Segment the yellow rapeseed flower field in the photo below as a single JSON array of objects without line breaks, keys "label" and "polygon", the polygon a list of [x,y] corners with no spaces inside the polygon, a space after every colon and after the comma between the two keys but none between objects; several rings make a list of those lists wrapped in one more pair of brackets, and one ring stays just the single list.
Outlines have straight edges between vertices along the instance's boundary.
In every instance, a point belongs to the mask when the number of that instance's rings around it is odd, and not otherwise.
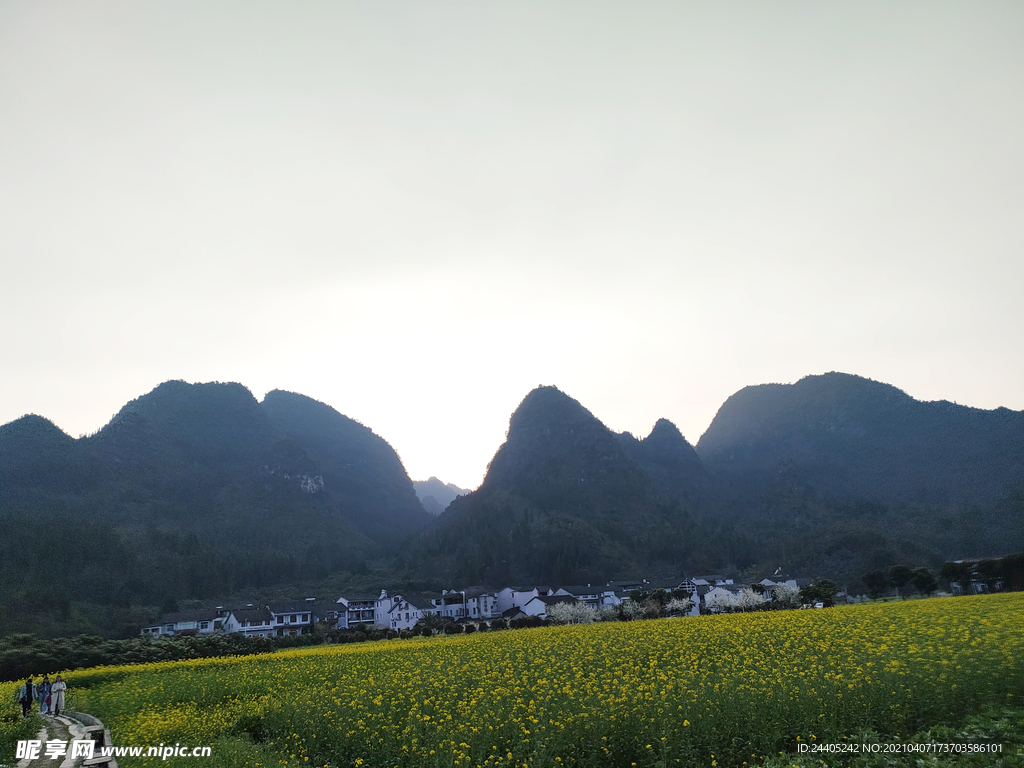
[{"label": "yellow rapeseed flower field", "polygon": [[303,649],[262,656],[96,669],[70,674],[71,705],[102,717],[120,745],[213,745],[215,756],[203,765],[408,766],[587,766],[752,765],[805,739],[832,740],[868,727],[896,738],[933,723],[951,723],[983,705],[1018,702],[1024,688],[1024,593],[850,606],[818,611],[794,611],[560,627]]}]

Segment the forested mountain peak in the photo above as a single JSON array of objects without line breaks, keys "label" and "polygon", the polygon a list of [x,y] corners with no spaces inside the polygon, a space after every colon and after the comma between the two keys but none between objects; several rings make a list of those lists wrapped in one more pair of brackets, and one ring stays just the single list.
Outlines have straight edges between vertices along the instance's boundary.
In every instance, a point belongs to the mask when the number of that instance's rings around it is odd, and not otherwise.
[{"label": "forested mountain peak", "polygon": [[11,422],[0,426],[0,450],[7,448],[12,449],[37,444],[63,445],[72,443],[74,439],[49,420],[41,416],[33,414],[27,414]]},{"label": "forested mountain peak", "polygon": [[527,394],[510,417],[509,434],[526,435],[536,430],[546,433],[575,425],[587,425],[600,424],[596,417],[577,401],[554,386],[539,386]]},{"label": "forested mountain peak", "polygon": [[369,435],[374,434],[371,429],[342,414],[329,405],[302,394],[276,389],[266,393],[261,404],[264,411],[276,422],[288,424],[290,429],[324,437],[336,436],[339,429],[344,430],[352,434]]},{"label": "forested mountain peak", "polygon": [[826,374],[806,376],[793,384],[767,384],[747,386],[730,396],[720,408],[713,421],[698,443],[698,452],[702,455],[715,452],[722,446],[757,435],[790,421],[813,423],[828,427],[850,427],[852,422],[865,418],[873,420],[881,414],[907,407],[915,401],[903,391],[893,386],[851,374],[831,372]]},{"label": "forested mountain peak", "polygon": [[707,479],[702,463],[694,448],[671,421],[663,418],[657,421],[650,434],[642,440],[638,440],[628,433],[620,435],[620,441],[629,456],[647,472],[659,494],[663,496],[667,494],[692,502],[704,501]]},{"label": "forested mountain peak", "polygon": [[[179,598],[203,598],[352,570],[384,551],[387,544],[427,524],[431,519],[420,505],[398,456],[381,437],[326,405],[300,395],[275,391],[262,406],[244,386],[236,383],[199,383],[168,381],[125,405],[95,436],[74,441],[41,417],[27,417],[0,427],[0,527],[20,546],[0,551],[0,624],[29,626],[50,604],[19,598],[43,582],[56,598],[109,605],[159,603],[167,594]],[[75,565],[57,575],[14,567],[13,554],[34,541],[36,559],[44,564],[52,530],[95,542]],[[29,609],[15,616],[12,605]]]},{"label": "forested mountain peak", "polygon": [[362,424],[340,413],[330,406],[301,394],[275,390],[266,395],[261,406],[275,427],[306,450],[320,468],[326,489],[335,493],[347,516],[369,536],[391,538],[425,527],[432,518],[419,502],[412,484],[397,453],[387,441]]},{"label": "forested mountain peak", "polygon": [[32,485],[38,483],[63,486],[73,481],[72,475],[78,474],[72,463],[77,442],[46,418],[31,413],[0,427],[0,495],[16,486]]},{"label": "forested mountain peak", "polygon": [[663,440],[670,441],[674,443],[680,441],[687,442],[682,434],[674,423],[665,418],[659,418],[656,422],[651,432],[645,440],[655,442],[659,442]]},{"label": "forested mountain peak", "polygon": [[750,542],[730,532],[718,532],[713,539],[689,514],[690,502],[703,475],[697,455],[670,421],[662,420],[643,441],[613,432],[577,401],[554,387],[540,387],[529,393],[511,416],[506,442],[497,450],[481,488],[452,502],[417,554],[424,567],[447,568],[449,573],[479,583],[532,580],[578,583],[636,572],[703,570],[750,561]]},{"label": "forested mountain peak", "polygon": [[631,472],[636,468],[625,454],[615,434],[577,401],[554,387],[544,385],[530,392],[511,416],[506,442],[500,447],[491,462],[483,485],[526,483],[558,484],[575,483],[608,490],[618,484],[609,482],[613,476]]},{"label": "forested mountain peak", "polygon": [[200,460],[207,463],[225,460],[235,464],[255,462],[264,449],[278,436],[250,391],[241,384],[216,382],[191,384],[183,381],[167,381],[150,392],[128,403],[90,440],[100,452],[119,462],[136,465],[142,462],[157,468],[170,462]]},{"label": "forested mountain peak", "polygon": [[774,481],[782,466],[800,475],[809,487],[831,495],[892,503],[990,502],[1024,481],[1024,413],[1001,409],[987,411],[945,402],[919,402],[894,386],[847,374],[830,373],[806,377],[792,385],[774,384],[743,388],[727,400],[697,445],[698,453],[710,471],[741,477],[744,486],[755,488]]},{"label": "forested mountain peak", "polygon": [[219,420],[227,420],[241,412],[255,412],[258,404],[250,391],[239,383],[229,382],[188,383],[182,380],[171,380],[162,383],[148,393],[128,402],[113,418],[109,424],[115,424],[132,416],[140,416],[150,420],[164,422],[168,425],[174,425],[177,417],[184,414],[194,414],[198,416],[219,416]]},{"label": "forested mountain peak", "polygon": [[694,448],[685,438],[674,423],[662,417],[657,421],[649,435],[641,441],[652,456],[656,455],[671,459],[685,460],[693,464],[699,464],[699,459]]}]

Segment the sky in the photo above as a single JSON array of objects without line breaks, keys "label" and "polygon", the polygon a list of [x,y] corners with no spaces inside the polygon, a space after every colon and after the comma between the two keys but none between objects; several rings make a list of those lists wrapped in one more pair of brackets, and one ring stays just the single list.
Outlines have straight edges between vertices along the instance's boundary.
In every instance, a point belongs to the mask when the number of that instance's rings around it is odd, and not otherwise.
[{"label": "sky", "polygon": [[664,416],[695,444],[724,400],[742,387],[838,370],[894,384],[918,399],[1024,410],[1024,44],[1024,4],[1017,2],[436,2],[57,2],[9,0],[0,5],[0,424],[36,412],[74,436],[97,432],[123,404],[169,379],[242,382],[259,398],[275,387],[309,395],[364,423],[390,442],[415,480],[434,475],[469,489],[478,485],[518,403],[536,385],[556,385],[613,429],[643,436]]}]

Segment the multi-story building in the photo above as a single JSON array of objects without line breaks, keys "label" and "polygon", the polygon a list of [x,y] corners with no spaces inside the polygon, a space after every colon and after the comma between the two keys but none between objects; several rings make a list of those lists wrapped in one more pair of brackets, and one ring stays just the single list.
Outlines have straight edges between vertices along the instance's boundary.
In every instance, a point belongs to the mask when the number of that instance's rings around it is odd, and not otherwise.
[{"label": "multi-story building", "polygon": [[246,637],[255,636],[272,637],[275,633],[272,623],[272,615],[266,607],[255,606],[250,604],[244,608],[226,610],[223,626],[225,633],[232,634],[239,633]]},{"label": "multi-story building", "polygon": [[390,609],[389,614],[390,628],[395,630],[410,629],[417,624],[419,620],[425,616],[438,613],[438,609],[431,600],[421,595],[412,594],[405,596],[399,596]]},{"label": "multi-story building", "polygon": [[302,602],[276,604],[265,606],[271,615],[272,628],[276,636],[291,636],[310,633],[316,620],[314,613],[315,598],[308,598]]},{"label": "multi-story building", "polygon": [[376,623],[375,605],[377,598],[369,594],[350,594],[339,597],[336,603],[337,607],[334,616],[327,616],[335,619],[334,626],[340,629],[350,629],[358,627],[373,627]]},{"label": "multi-story building", "polygon": [[206,635],[211,634],[222,629],[223,617],[214,609],[170,613],[163,616],[161,624],[142,628],[141,634],[152,637],[171,636]]}]

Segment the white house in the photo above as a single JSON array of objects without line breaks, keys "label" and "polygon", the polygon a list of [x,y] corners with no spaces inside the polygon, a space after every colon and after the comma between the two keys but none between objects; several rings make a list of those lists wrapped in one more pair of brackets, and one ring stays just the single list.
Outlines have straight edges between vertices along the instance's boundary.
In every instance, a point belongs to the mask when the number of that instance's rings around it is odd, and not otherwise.
[{"label": "white house", "polygon": [[645,579],[639,579],[641,580],[623,581],[618,582],[614,581],[608,582],[607,587],[615,594],[624,594],[628,597],[629,594],[634,591],[647,591],[651,589],[650,583]]},{"label": "white house", "polygon": [[513,597],[516,590],[510,586],[495,592],[496,604],[496,610],[500,613],[508,610],[514,606],[514,602]]},{"label": "white house", "polygon": [[391,618],[389,614],[394,605],[402,599],[401,595],[395,595],[389,596],[387,590],[382,589],[379,596],[374,600],[374,624],[380,628],[386,629],[391,627]]},{"label": "white house", "polygon": [[375,610],[376,598],[367,594],[352,594],[339,597],[336,602],[336,610],[334,626],[339,629],[349,629],[359,626],[371,626],[377,623]]},{"label": "white house", "polygon": [[799,593],[799,588],[795,579],[789,579],[782,581],[774,581],[769,578],[764,578],[755,586],[760,588],[764,597],[769,600],[776,600],[779,592],[787,590],[794,594]]},{"label": "white house", "polygon": [[438,610],[431,600],[419,595],[412,595],[398,597],[389,612],[389,627],[396,630],[411,629],[422,617],[432,614],[437,614]]},{"label": "white house", "polygon": [[215,609],[205,610],[170,613],[163,616],[161,624],[142,628],[141,634],[154,637],[184,635],[207,635],[221,630],[224,618]]},{"label": "white house", "polygon": [[265,606],[271,615],[272,627],[276,636],[293,636],[301,634],[309,634],[316,620],[314,614],[315,598],[307,598],[304,602],[286,603]]},{"label": "white house", "polygon": [[568,595],[596,609],[620,604],[622,600],[612,588],[588,585],[573,585],[561,587],[555,591],[553,595]]},{"label": "white house", "polygon": [[272,615],[266,607],[258,607],[250,605],[244,608],[228,610],[225,615],[223,628],[226,633],[232,634],[239,633],[246,637],[253,636],[272,637],[275,632],[272,625]]},{"label": "white house", "polygon": [[534,586],[534,587],[518,589],[507,587],[495,593],[495,605],[493,611],[493,615],[499,615],[513,607],[522,607],[530,600],[536,597],[554,594],[554,590],[546,586]]},{"label": "white house", "polygon": [[497,610],[497,600],[494,592],[479,588],[470,588],[465,590],[467,618],[471,620],[487,620],[499,616],[501,612]]},{"label": "white house", "polygon": [[467,609],[466,604],[468,601],[465,596],[463,591],[444,589],[440,596],[435,596],[431,598],[431,602],[437,610],[438,615],[453,621],[458,621],[465,618],[467,614]]},{"label": "white house", "polygon": [[560,603],[574,603],[578,602],[575,597],[568,595],[540,595],[532,598],[521,607],[522,611],[528,615],[543,618],[547,618],[547,610],[552,605]]},{"label": "white house", "polygon": [[478,587],[471,587],[463,590],[449,589],[443,590],[441,596],[435,596],[430,600],[437,609],[438,615],[455,621],[464,620],[487,620],[499,616],[497,596],[494,592]]},{"label": "white house", "polygon": [[507,621],[512,621],[523,618],[527,616],[519,606],[513,606],[500,614],[499,617]]}]

